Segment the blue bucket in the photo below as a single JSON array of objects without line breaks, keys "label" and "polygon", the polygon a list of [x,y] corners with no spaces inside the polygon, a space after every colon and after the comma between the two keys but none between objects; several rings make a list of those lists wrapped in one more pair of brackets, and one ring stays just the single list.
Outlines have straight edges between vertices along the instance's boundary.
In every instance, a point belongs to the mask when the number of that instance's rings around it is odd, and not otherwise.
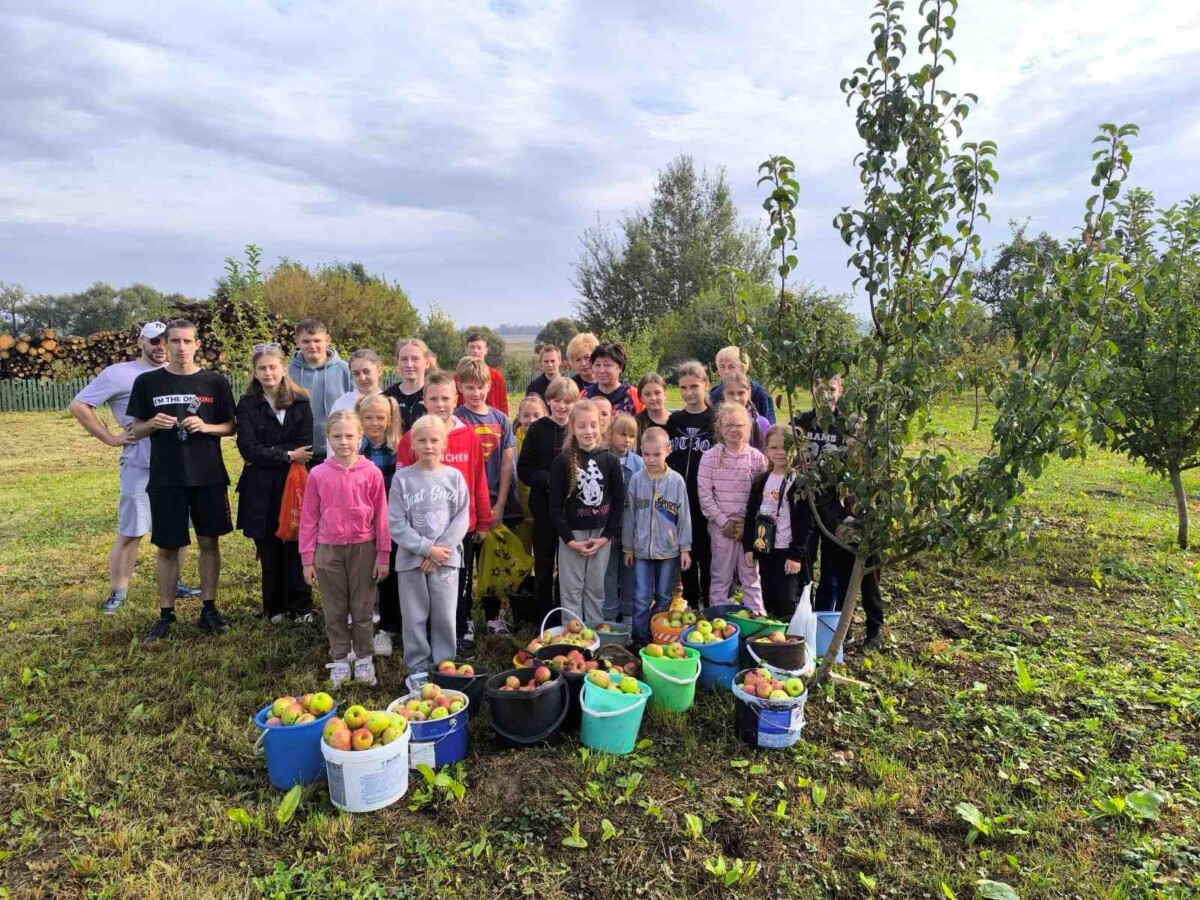
[{"label": "blue bucket", "polygon": [[[829,612],[816,612],[817,625],[816,634],[815,655],[821,658],[825,655],[831,643],[838,626],[841,614],[840,610]],[[844,646],[839,649],[836,659],[837,663],[844,663]]]},{"label": "blue bucket", "polygon": [[[701,666],[698,684],[701,688],[730,690],[735,676],[740,669],[739,658],[739,649],[740,629],[733,635],[715,643],[693,644],[687,642],[687,637],[698,626],[690,626],[680,635],[685,647],[693,648],[700,654]],[[736,629],[736,623],[730,623]]]},{"label": "blue bucket", "polygon": [[[415,770],[418,765],[425,764],[435,771],[446,765],[451,765],[466,758],[468,746],[469,698],[462,692],[444,690],[443,694],[463,700],[464,708],[443,718],[408,722],[412,734],[409,753],[409,767]],[[393,701],[387,708],[390,713],[401,708],[411,699],[419,699],[418,694],[410,694]]]},{"label": "blue bucket", "polygon": [[270,703],[255,716],[254,722],[261,732],[256,745],[256,750],[265,756],[269,779],[272,786],[281,790],[288,790],[297,784],[308,785],[320,780],[325,774],[325,761],[321,750],[322,734],[325,725],[337,712],[337,707],[311,722],[289,726],[267,726],[266,721],[271,715]]}]

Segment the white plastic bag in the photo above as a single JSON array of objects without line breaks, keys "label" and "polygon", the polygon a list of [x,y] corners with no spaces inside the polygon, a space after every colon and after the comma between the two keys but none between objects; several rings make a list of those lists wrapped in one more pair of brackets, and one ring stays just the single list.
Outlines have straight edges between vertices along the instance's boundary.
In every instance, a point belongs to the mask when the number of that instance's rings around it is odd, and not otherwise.
[{"label": "white plastic bag", "polygon": [[805,668],[815,667],[815,655],[817,620],[813,612],[811,599],[812,582],[804,586],[791,621],[786,630],[786,634],[804,637],[805,643]]}]

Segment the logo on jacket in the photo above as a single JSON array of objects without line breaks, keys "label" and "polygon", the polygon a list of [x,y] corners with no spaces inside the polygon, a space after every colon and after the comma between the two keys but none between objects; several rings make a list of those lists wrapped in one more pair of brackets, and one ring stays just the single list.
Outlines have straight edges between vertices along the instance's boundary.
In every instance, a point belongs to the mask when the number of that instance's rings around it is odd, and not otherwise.
[{"label": "logo on jacket", "polygon": [[703,453],[712,447],[712,439],[704,434],[700,428],[692,427],[683,428],[683,432],[672,441],[672,451]]},{"label": "logo on jacket", "polygon": [[603,476],[598,467],[595,459],[589,459],[586,470],[577,467],[577,475],[578,495],[581,503],[586,506],[595,507],[600,505],[603,501]]}]

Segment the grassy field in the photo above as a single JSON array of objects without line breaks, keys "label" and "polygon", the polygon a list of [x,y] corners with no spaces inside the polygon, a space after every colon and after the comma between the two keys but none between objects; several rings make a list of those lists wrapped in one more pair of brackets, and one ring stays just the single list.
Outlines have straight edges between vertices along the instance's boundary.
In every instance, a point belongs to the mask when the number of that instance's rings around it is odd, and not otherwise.
[{"label": "grassy field", "polygon": [[[324,673],[325,646],[319,624],[271,628],[251,617],[259,602],[253,546],[237,534],[225,540],[221,602],[234,630],[218,640],[200,635],[188,604],[170,641],[149,653],[137,640],[155,614],[149,553],[140,562],[128,607],[111,619],[96,612],[106,592],[105,558],[115,518],[115,455],[84,435],[66,413],[0,415],[0,568],[0,725],[0,896],[41,897],[606,897],[1177,898],[1200,896],[1200,763],[1196,556],[1173,549],[1173,509],[1168,486],[1118,457],[1094,452],[1084,464],[1055,464],[1027,498],[1040,526],[1038,543],[1002,563],[928,557],[884,578],[889,617],[884,653],[867,659],[850,649],[845,670],[871,687],[838,686],[810,699],[803,741],[791,751],[756,752],[736,742],[729,697],[705,695],[685,718],[649,715],[634,756],[602,760],[571,743],[555,750],[499,751],[484,721],[473,722],[463,799],[420,790],[386,811],[355,817],[337,814],[318,784],[286,825],[275,820],[281,796],[269,788],[249,717],[270,697],[315,689]],[[381,705],[402,692],[402,668],[383,661],[378,688],[345,690],[338,699]],[[968,455],[984,442],[965,409],[953,411],[955,445]],[[497,666],[513,651],[508,640],[487,638],[480,658]],[[576,827],[587,849],[563,845]],[[225,443],[234,477],[239,465],[231,441]]]}]

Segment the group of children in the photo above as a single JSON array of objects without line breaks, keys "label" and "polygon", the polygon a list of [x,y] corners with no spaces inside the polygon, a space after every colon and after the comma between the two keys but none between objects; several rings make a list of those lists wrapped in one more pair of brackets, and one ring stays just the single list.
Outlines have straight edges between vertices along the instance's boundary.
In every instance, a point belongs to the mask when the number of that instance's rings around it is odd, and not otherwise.
[{"label": "group of children", "polygon": [[[666,378],[651,372],[635,386],[624,381],[625,349],[581,333],[564,350],[548,345],[540,350],[541,374],[531,382],[513,423],[495,404],[497,373],[486,364],[486,338],[475,334],[453,374],[437,369],[423,341],[404,337],[394,349],[399,383],[381,391],[382,361],[373,350],[358,350],[348,360],[350,389],[312,417],[328,456],[310,471],[300,524],[298,557],[306,585],[320,584],[333,684],[349,679],[375,683],[373,657],[390,655],[399,633],[412,688],[420,684],[436,661],[474,652],[473,569],[478,546],[502,524],[520,536],[533,558],[531,602],[511,605],[518,618],[535,623],[560,605],[581,619],[630,621],[637,644],[648,641],[651,614],[668,608],[682,578],[682,595],[693,607],[727,602],[740,584],[743,602],[754,611],[790,617],[802,581],[811,577],[818,531],[790,472],[792,429],[775,424],[767,392],[747,377],[748,360],[733,346],[717,355],[722,381],[712,389],[705,366],[690,360],[675,370],[684,409],[668,410]],[[500,597],[488,592],[480,599],[490,633],[509,633]],[[282,576],[264,564],[264,599],[268,579]],[[570,378],[560,372],[564,355],[575,370]],[[379,628],[374,630],[371,616],[378,600]]]}]

